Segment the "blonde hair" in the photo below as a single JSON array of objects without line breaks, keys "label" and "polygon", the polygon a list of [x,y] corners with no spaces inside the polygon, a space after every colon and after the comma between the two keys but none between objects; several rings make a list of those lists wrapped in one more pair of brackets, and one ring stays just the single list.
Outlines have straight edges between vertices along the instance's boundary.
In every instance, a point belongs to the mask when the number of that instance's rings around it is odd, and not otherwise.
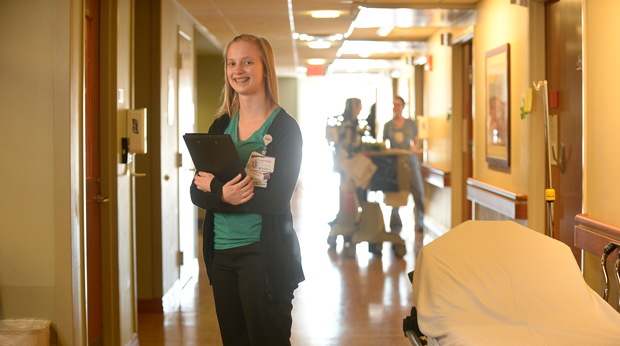
[{"label": "blonde hair", "polygon": [[[223,54],[225,71],[227,67],[227,54],[230,47],[233,43],[241,41],[250,42],[255,44],[259,51],[259,55],[263,65],[264,71],[266,76],[265,81],[266,109],[267,110],[279,105],[277,79],[275,69],[275,62],[272,48],[268,41],[264,38],[248,34],[243,34],[236,37],[226,45]],[[230,118],[234,117],[240,107],[238,94],[232,87],[229,82],[227,74],[225,73],[225,83],[221,95],[222,103],[217,113],[218,116],[228,114]]]}]

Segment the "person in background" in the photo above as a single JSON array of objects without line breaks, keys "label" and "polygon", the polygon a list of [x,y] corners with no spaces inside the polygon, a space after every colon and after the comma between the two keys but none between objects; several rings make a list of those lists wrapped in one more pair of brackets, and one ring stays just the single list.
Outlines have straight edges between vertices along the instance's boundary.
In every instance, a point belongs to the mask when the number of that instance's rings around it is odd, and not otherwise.
[{"label": "person in background", "polygon": [[206,269],[213,291],[216,311],[223,343],[227,346],[272,345],[290,345],[293,292],[304,278],[301,262],[299,243],[294,229],[290,203],[299,176],[302,154],[302,139],[299,126],[295,119],[279,106],[276,74],[272,48],[266,39],[250,35],[241,35],[234,38],[224,50],[226,76],[219,116],[210,128],[209,133],[231,135],[242,162],[247,165],[249,159],[258,160],[258,166],[273,162],[273,168],[264,186],[252,181],[249,174],[243,179],[241,174],[230,181],[221,181],[209,172],[197,172],[190,189],[193,204],[206,210],[203,232],[203,253]]},{"label": "person in background", "polygon": [[[399,96],[395,96],[393,100],[393,119],[387,122],[384,127],[383,134],[383,140],[390,142],[390,148],[405,149],[409,151],[410,155],[404,157],[404,162],[409,166],[409,188],[414,200],[415,232],[414,254],[416,258],[423,244],[423,224],[425,204],[424,188],[418,158],[420,151],[418,148],[418,129],[415,121],[404,117],[402,113],[405,105],[404,99]],[[402,228],[402,222],[399,213],[399,208],[394,206],[390,220],[390,225],[391,231],[399,233]]]},{"label": "person in background", "polygon": [[376,103],[371,106],[370,112],[366,120],[367,122],[367,129],[369,136],[376,140],[377,139],[376,132],[377,123],[376,116]]},{"label": "person in background", "polygon": [[356,154],[361,148],[361,131],[359,125],[358,115],[360,114],[362,107],[361,99],[356,98],[348,98],[345,103],[345,109],[342,115],[341,125],[338,128],[339,139],[337,146],[343,149],[347,152],[347,158],[350,158]]},{"label": "person in background", "polygon": [[[339,173],[341,186],[345,181],[345,175],[339,166],[345,159],[350,159],[361,150],[361,130],[359,126],[358,116],[361,112],[362,104],[360,98],[348,98],[345,102],[345,110],[338,118],[340,123],[337,127],[337,131],[338,139],[335,144],[334,159],[334,171]],[[338,217],[339,211],[334,220],[329,222],[330,226],[338,223]],[[363,197],[363,192],[355,189],[359,199]],[[340,205],[344,204],[341,188],[340,191]]]}]

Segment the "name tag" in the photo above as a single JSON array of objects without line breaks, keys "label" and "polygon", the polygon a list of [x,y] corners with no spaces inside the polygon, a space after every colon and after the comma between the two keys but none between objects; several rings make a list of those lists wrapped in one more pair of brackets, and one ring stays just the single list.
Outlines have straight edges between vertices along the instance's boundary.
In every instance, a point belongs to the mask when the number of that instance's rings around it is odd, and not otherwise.
[{"label": "name tag", "polygon": [[263,155],[256,152],[252,152],[248,161],[245,168],[246,172],[251,178],[255,187],[261,187],[265,188],[267,186],[267,182],[270,177],[270,173],[274,171],[275,162],[275,158],[273,157]]}]

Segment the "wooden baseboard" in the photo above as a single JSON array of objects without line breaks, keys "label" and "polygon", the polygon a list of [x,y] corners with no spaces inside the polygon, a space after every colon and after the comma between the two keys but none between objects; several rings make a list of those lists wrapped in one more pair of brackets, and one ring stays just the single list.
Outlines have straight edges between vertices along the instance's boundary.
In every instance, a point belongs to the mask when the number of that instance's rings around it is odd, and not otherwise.
[{"label": "wooden baseboard", "polygon": [[154,298],[152,299],[138,299],[138,313],[163,313],[164,311],[162,299]]}]

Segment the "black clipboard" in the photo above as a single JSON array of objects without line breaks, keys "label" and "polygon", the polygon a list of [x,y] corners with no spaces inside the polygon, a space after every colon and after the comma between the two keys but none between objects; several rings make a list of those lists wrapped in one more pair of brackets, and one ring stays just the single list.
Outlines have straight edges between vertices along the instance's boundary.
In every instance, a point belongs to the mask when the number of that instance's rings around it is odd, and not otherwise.
[{"label": "black clipboard", "polygon": [[221,182],[225,183],[231,180],[239,174],[241,174],[243,179],[246,175],[245,170],[242,164],[233,141],[230,135],[224,134],[186,133],[183,137],[190,153],[197,172],[208,172],[214,174]]}]

